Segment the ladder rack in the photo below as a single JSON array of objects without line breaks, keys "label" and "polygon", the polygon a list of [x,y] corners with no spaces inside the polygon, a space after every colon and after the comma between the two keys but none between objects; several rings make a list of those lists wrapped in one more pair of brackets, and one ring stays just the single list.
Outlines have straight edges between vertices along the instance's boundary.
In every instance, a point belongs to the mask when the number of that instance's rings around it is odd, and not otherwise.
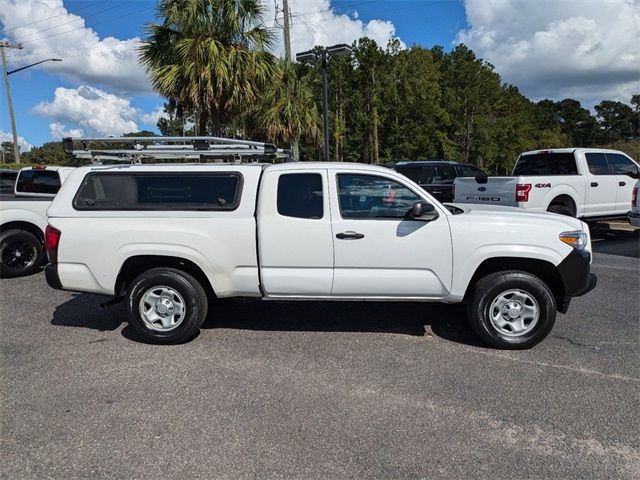
[{"label": "ladder rack", "polygon": [[142,163],[146,161],[167,161],[171,160],[204,163],[216,162],[225,163],[287,162],[293,160],[290,150],[278,149],[275,144],[254,141],[208,136],[146,136],[144,137],[67,137],[62,140],[64,151],[80,159],[86,159],[97,164],[108,162],[123,163]]}]

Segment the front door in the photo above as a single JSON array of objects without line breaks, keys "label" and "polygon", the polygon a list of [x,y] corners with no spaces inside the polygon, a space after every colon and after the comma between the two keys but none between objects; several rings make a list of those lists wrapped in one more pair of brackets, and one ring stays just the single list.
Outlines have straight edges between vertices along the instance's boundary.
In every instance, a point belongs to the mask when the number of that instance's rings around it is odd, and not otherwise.
[{"label": "front door", "polygon": [[302,170],[266,171],[261,182],[260,200],[258,215],[258,224],[261,286],[267,296],[278,297],[312,296],[325,297],[330,294],[333,274],[333,245],[328,197],[327,176],[326,168],[316,171]]},{"label": "front door", "polygon": [[440,211],[439,219],[429,222],[406,219],[405,215],[416,201],[427,199],[402,182],[399,176],[395,177],[358,172],[330,172],[329,177],[333,227],[334,261],[334,275],[331,295],[335,297],[441,298],[447,295],[450,289],[452,272],[452,249],[450,233],[445,211]]}]

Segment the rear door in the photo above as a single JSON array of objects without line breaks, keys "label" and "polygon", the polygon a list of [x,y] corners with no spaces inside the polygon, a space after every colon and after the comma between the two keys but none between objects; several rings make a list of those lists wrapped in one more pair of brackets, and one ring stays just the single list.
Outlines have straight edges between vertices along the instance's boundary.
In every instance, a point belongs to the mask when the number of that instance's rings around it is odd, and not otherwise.
[{"label": "rear door", "polygon": [[637,165],[627,156],[620,153],[606,153],[606,155],[612,170],[616,177],[617,183],[616,203],[615,209],[617,214],[626,214],[631,208],[631,197],[634,186],[639,176],[639,170]]},{"label": "rear door", "polygon": [[332,211],[335,264],[332,296],[339,297],[441,298],[447,295],[451,285],[452,259],[451,237],[446,213],[441,209],[439,219],[429,222],[406,219],[405,214],[416,201],[426,199],[398,179],[376,173],[341,171],[330,171],[329,178]]},{"label": "rear door", "polygon": [[266,170],[261,181],[259,206],[257,218],[258,225],[261,286],[267,296],[330,296],[333,276],[333,248],[332,229],[328,199],[327,174],[326,169],[310,170]]},{"label": "rear door", "polygon": [[587,206],[584,211],[590,216],[609,215],[616,212],[616,198],[618,186],[618,181],[615,175],[612,174],[609,163],[604,152],[587,152],[585,156],[589,172],[587,176]]}]

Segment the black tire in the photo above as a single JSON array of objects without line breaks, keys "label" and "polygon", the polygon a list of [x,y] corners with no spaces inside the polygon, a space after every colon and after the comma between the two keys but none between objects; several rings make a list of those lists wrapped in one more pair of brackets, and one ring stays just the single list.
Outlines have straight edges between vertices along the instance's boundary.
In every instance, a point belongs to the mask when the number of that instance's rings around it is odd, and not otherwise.
[{"label": "black tire", "polygon": [[571,217],[575,217],[575,212],[569,207],[565,205],[561,204],[556,204],[554,205],[550,205],[547,210],[547,212],[554,213]]},{"label": "black tire", "polygon": [[[182,343],[194,337],[198,332],[206,317],[208,308],[207,296],[201,284],[190,275],[180,270],[169,268],[154,268],[142,274],[134,280],[130,286],[127,311],[129,324],[138,335],[146,342],[158,344],[175,344]],[[155,288],[166,287],[179,295],[176,305],[183,303],[184,315],[177,326],[165,331],[151,328],[148,321],[143,320],[140,306],[144,296]],[[162,328],[159,324],[155,328]],[[148,307],[148,303],[143,308]]]},{"label": "black tire", "polygon": [[28,275],[35,272],[39,267],[41,263],[43,251],[43,246],[41,241],[33,234],[25,230],[13,229],[4,231],[0,235],[0,276],[4,278],[8,278]]},{"label": "black tire", "polygon": [[[534,275],[520,271],[506,271],[491,274],[479,280],[474,287],[468,307],[468,317],[470,325],[480,338],[494,348],[507,349],[528,349],[542,341],[550,332],[554,326],[556,315],[556,305],[554,296],[545,283]],[[513,329],[508,320],[502,331],[493,322],[491,316],[491,308],[494,301],[498,302],[498,298],[512,290],[523,292],[537,301],[538,319],[536,324],[530,321],[529,326],[530,330],[523,329],[522,335],[514,332],[506,333],[505,329]],[[510,318],[505,316],[497,318]]]}]

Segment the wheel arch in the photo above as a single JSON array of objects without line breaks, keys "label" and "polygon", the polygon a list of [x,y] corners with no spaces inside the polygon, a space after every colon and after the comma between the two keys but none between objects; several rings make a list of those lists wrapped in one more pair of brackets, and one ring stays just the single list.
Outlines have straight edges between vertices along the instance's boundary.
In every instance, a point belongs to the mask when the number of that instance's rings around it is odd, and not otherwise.
[{"label": "wheel arch", "polygon": [[478,266],[467,286],[464,297],[465,301],[469,297],[476,283],[482,278],[490,274],[502,271],[508,271],[515,270],[529,273],[541,279],[549,288],[558,302],[559,310],[563,303],[565,298],[565,288],[560,274],[556,266],[548,261],[540,259],[516,257],[493,257],[485,260]]},{"label": "wheel arch", "polygon": [[127,290],[135,278],[146,271],[155,268],[172,268],[183,271],[194,277],[200,283],[207,294],[214,296],[216,295],[210,280],[204,272],[197,264],[190,260],[181,257],[164,255],[136,255],[126,259],[119,270],[114,287],[114,294],[121,297]]},{"label": "wheel arch", "polygon": [[0,232],[3,232],[15,229],[19,230],[23,230],[28,232],[34,235],[39,239],[41,243],[44,243],[44,233],[40,227],[32,223],[24,221],[10,221],[0,225]]},{"label": "wheel arch", "polygon": [[570,209],[573,213],[574,218],[578,213],[577,208],[577,204],[574,198],[568,193],[562,193],[555,195],[548,205],[546,211],[552,206],[557,205],[561,205],[566,207]]}]

